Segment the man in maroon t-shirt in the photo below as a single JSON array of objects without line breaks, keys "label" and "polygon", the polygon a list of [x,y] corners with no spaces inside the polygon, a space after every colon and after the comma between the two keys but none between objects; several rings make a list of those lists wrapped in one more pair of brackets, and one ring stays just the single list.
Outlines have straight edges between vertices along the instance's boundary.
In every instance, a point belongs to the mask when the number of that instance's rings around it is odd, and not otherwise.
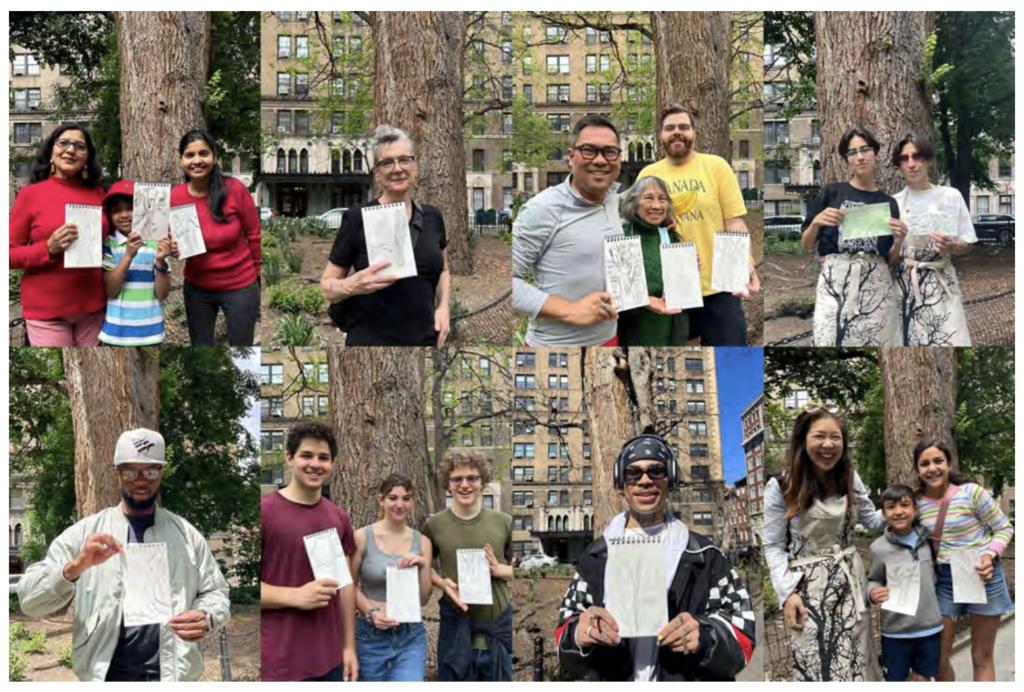
[{"label": "man in maroon t-shirt", "polygon": [[263,498],[261,504],[261,678],[265,681],[357,681],[358,673],[354,628],[355,590],[351,583],[338,591],[338,583],[330,579],[315,579],[303,537],[335,528],[348,560],[351,575],[351,555],[357,550],[349,515],[322,496],[322,486],[328,482],[338,447],[333,431],[323,423],[309,422],[296,424],[289,430],[285,458],[292,475],[288,486]]}]

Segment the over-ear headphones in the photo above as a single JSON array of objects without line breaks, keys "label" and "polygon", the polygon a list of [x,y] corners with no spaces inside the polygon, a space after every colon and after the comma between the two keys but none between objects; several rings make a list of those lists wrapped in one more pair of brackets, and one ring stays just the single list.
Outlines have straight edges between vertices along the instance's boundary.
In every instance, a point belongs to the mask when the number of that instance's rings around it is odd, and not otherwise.
[{"label": "over-ear headphones", "polygon": [[668,489],[674,490],[679,488],[680,480],[680,473],[675,455],[671,448],[662,437],[654,434],[647,433],[636,436],[626,441],[616,458],[613,469],[613,483],[616,490],[623,490],[625,486],[625,469],[631,463],[640,459],[648,459],[662,461],[666,465],[668,477]]}]

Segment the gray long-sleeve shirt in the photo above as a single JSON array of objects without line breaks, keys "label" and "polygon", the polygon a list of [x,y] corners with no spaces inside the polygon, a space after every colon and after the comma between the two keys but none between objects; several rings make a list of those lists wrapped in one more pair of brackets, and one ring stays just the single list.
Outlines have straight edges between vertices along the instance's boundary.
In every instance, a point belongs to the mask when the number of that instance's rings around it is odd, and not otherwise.
[{"label": "gray long-sleeve shirt", "polygon": [[[602,204],[595,204],[583,198],[572,186],[571,177],[559,185],[545,190],[533,198],[521,209],[513,228],[512,262],[513,276],[513,309],[530,317],[526,341],[531,346],[597,346],[608,342],[616,335],[616,320],[604,320],[590,326],[583,327],[537,316],[549,297],[553,295],[572,303],[592,293],[605,290],[604,237],[622,234],[618,211],[617,186],[613,186]],[[531,273],[534,277],[532,285],[525,280]]]}]

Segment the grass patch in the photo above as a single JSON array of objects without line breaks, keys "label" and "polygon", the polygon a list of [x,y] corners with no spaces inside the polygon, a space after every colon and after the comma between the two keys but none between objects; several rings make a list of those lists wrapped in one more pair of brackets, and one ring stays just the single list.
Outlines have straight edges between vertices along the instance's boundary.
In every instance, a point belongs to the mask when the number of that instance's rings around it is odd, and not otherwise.
[{"label": "grass patch", "polygon": [[292,314],[304,313],[315,316],[324,310],[325,302],[320,292],[319,286],[310,286],[299,288],[294,288],[287,285],[279,284],[271,287],[268,292],[268,305],[273,308],[285,313]]}]

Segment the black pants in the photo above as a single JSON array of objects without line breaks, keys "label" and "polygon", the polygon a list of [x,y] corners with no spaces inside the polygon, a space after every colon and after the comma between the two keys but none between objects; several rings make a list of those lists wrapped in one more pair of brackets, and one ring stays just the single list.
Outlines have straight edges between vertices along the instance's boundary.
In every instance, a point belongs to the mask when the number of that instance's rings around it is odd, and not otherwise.
[{"label": "black pants", "polygon": [[728,293],[721,292],[703,297],[704,307],[686,312],[689,317],[691,338],[700,338],[702,346],[746,346],[747,336],[745,317],[740,298]]},{"label": "black pants", "polygon": [[260,313],[260,297],[259,282],[256,281],[244,288],[227,291],[208,291],[184,281],[184,302],[191,346],[215,346],[215,325],[218,311],[223,310],[227,323],[229,346],[254,346],[255,329]]}]

